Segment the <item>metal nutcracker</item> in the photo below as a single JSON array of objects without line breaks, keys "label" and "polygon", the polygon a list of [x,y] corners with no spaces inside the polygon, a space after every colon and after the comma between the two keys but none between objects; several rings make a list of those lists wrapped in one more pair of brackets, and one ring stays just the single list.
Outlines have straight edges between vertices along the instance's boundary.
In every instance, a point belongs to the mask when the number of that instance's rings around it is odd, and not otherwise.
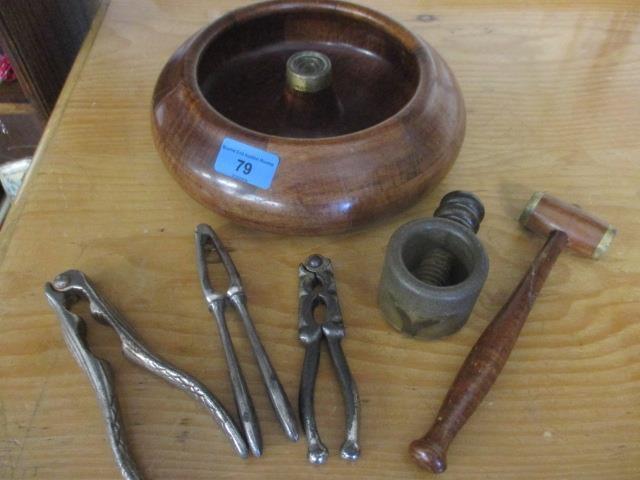
[{"label": "metal nutcracker", "polygon": [[[318,255],[312,255],[299,268],[299,338],[305,347],[305,353],[299,395],[299,404],[301,420],[308,442],[308,458],[311,463],[318,464],[324,463],[328,456],[328,450],[322,442],[318,433],[314,409],[314,391],[319,362],[320,344],[323,338],[327,341],[329,352],[337,373],[345,404],[346,416],[346,437],[341,449],[341,457],[348,460],[357,460],[360,454],[360,448],[358,442],[359,412],[359,396],[355,382],[350,372],[341,344],[345,331],[331,262],[328,258]],[[314,309],[321,304],[325,304],[326,310],[324,322],[318,324],[314,317]]]},{"label": "metal nutcracker", "polygon": [[87,325],[82,318],[69,309],[82,298],[88,301],[92,316],[101,324],[109,326],[115,330],[121,342],[123,354],[131,361],[171,384],[179,388],[199,402],[216,420],[230,440],[237,453],[245,459],[248,455],[247,445],[232,418],[212,393],[199,381],[153,353],[143,344],[134,331],[113,307],[99,295],[90,281],[81,271],[69,270],[57,276],[52,283],[45,283],[45,296],[60,320],[64,339],[70,351],[80,366],[86,373],[97,396],[105,422],[109,442],[122,476],[125,480],[137,480],[142,478],[130,454],[125,439],[120,410],[115,392],[113,373],[108,362],[93,355],[88,347],[86,340]]},{"label": "metal nutcracker", "polygon": [[[236,309],[243,323],[275,413],[286,435],[293,441],[298,440],[298,429],[291,405],[263,346],[247,309],[246,298],[239,274],[234,264],[219,238],[209,225],[202,224],[197,226],[195,234],[197,264],[200,282],[206,304],[216,320],[225,354],[239,417],[249,445],[253,455],[260,456],[262,451],[262,441],[257,416],[232,343],[225,319],[225,308],[229,303]],[[207,263],[208,253],[216,251],[229,276],[229,285],[226,291],[220,291],[213,288],[208,272]]]}]

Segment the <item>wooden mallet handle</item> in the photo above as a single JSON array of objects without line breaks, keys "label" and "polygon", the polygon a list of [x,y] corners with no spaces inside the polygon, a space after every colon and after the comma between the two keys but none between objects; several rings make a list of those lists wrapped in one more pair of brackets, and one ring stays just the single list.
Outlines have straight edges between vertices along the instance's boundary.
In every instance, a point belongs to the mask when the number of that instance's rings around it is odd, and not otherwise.
[{"label": "wooden mallet handle", "polygon": [[451,442],[488,392],[507,361],[525,321],[546,279],[558,256],[566,246],[579,253],[597,258],[607,248],[615,234],[613,227],[587,214],[578,208],[545,194],[537,193],[532,198],[519,221],[530,230],[548,235],[547,241],[508,300],[482,334],[467,357],[445,398],[433,425],[425,436],[411,443],[409,450],[415,461],[421,466],[435,473],[442,473],[446,468],[446,453]]}]

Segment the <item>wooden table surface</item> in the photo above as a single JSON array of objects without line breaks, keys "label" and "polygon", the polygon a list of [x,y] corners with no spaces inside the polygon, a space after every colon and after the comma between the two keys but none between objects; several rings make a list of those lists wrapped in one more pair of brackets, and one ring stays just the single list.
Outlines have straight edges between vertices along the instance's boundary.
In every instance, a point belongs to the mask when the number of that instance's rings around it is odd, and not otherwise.
[{"label": "wooden table surface", "polygon": [[[245,283],[251,310],[260,334],[287,391],[295,405],[303,350],[297,339],[297,264],[314,251],[333,258],[347,331],[344,347],[362,397],[361,460],[349,465],[337,456],[343,433],[343,406],[335,378],[324,353],[316,398],[320,430],[332,453],[327,464],[317,468],[306,463],[306,442],[288,443],[275,421],[242,330],[232,321],[232,331],[258,412],[265,441],[264,458],[241,461],[210,417],[185,395],[123,359],[114,332],[89,320],[92,349],[112,363],[133,454],[148,479],[426,478],[408,459],[407,444],[427,429],[468,350],[507,297],[543,241],[518,227],[517,217],[533,190],[545,190],[574,202],[610,221],[620,230],[610,252],[598,262],[566,254],[559,259],[498,382],[451,447],[446,479],[639,479],[640,473],[640,221],[640,5],[636,2],[523,2],[363,1],[395,18],[436,46],[456,73],[468,107],[467,135],[457,164],[436,190],[402,214],[346,235],[300,238],[255,232],[232,224],[195,203],[173,181],[154,150],[150,130],[150,97],[158,73],[169,56],[191,33],[242,2],[236,1],[113,0],[71,74],[27,183],[0,234],[0,479],[118,479],[93,391],[62,341],[59,323],[44,300],[42,284],[69,267],[84,270],[154,350],[206,383],[232,412],[234,408],[218,334],[200,295],[194,260],[193,229],[198,222],[210,222],[231,250]],[[469,189],[481,197],[488,211],[479,234],[492,262],[489,278],[468,325],[450,338],[427,343],[404,338],[388,327],[376,305],[376,290],[385,247],[391,233],[405,221],[430,215],[443,194],[454,189]]]}]

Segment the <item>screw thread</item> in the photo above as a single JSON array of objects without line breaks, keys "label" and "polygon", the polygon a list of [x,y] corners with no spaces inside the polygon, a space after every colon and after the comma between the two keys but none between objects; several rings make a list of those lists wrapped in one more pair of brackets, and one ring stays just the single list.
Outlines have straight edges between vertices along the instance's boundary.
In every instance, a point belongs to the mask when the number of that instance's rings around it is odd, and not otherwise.
[{"label": "screw thread", "polygon": [[449,282],[454,259],[450,252],[442,248],[435,248],[427,253],[422,259],[413,273],[418,279],[427,284],[435,286],[446,286]]},{"label": "screw thread", "polygon": [[[445,218],[454,221],[470,229],[474,232],[478,231],[480,223],[484,217],[484,208],[479,198],[470,192],[460,191],[452,191],[445,195],[434,213],[434,217]],[[438,247],[429,251],[422,259],[413,273],[418,279],[430,285],[437,286],[447,286],[450,282],[455,258],[450,252],[443,248]]]},{"label": "screw thread", "polygon": [[484,217],[485,212],[484,207],[479,198],[470,192],[460,191],[452,191],[444,196],[434,214],[435,217],[444,218],[454,221],[468,228],[477,233],[480,224]]}]

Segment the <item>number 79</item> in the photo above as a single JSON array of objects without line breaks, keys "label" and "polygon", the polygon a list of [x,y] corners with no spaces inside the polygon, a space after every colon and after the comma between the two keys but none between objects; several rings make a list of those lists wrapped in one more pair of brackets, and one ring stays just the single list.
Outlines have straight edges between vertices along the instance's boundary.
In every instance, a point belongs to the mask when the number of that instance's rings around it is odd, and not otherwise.
[{"label": "number 79", "polygon": [[240,172],[246,175],[250,174],[252,170],[252,164],[243,160],[239,159],[237,159],[238,165],[237,165],[235,170]]}]

